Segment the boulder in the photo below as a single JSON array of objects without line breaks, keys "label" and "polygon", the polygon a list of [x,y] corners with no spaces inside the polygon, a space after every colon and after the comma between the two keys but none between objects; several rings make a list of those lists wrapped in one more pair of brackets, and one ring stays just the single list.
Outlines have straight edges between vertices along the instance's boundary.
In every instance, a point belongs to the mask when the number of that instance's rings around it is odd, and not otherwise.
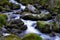
[{"label": "boulder", "polygon": [[51,33],[50,24],[49,22],[45,21],[37,21],[37,29],[43,33]]},{"label": "boulder", "polygon": [[38,13],[38,11],[33,5],[29,4],[28,3],[27,9],[32,12],[34,13]]},{"label": "boulder", "polygon": [[31,34],[27,34],[22,40],[42,40],[42,38],[36,34],[30,33]]},{"label": "boulder", "polygon": [[29,12],[23,12],[21,18],[22,18],[26,20],[48,20],[52,19],[52,15],[50,14],[46,14],[42,13],[38,14],[34,14]]},{"label": "boulder", "polygon": [[28,28],[26,27],[28,26],[24,25],[24,23],[19,19],[15,20],[12,20],[8,23],[6,27],[5,27],[9,32],[16,33],[20,32],[20,33]]},{"label": "boulder", "polygon": [[13,10],[20,9],[20,5],[9,2],[9,0],[0,0],[0,12],[11,12]]}]

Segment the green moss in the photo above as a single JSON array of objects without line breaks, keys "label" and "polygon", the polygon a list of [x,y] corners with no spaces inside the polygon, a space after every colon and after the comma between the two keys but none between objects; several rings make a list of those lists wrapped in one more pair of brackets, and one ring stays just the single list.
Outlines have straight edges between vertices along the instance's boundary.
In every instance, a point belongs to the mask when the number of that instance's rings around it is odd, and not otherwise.
[{"label": "green moss", "polygon": [[12,34],[12,35],[7,36],[6,35],[5,40],[21,40],[17,35]]},{"label": "green moss", "polygon": [[8,17],[6,14],[5,14],[1,14],[0,16],[3,16],[7,21]]},{"label": "green moss", "polygon": [[28,34],[21,40],[42,40],[42,38],[36,34]]},{"label": "green moss", "polygon": [[38,28],[39,27],[43,28],[47,26],[44,26],[48,24],[49,25],[51,24],[46,21],[37,21]]},{"label": "green moss", "polygon": [[2,25],[6,25],[6,22],[7,18],[6,20],[7,16],[3,14],[0,14],[0,25],[2,28]]}]

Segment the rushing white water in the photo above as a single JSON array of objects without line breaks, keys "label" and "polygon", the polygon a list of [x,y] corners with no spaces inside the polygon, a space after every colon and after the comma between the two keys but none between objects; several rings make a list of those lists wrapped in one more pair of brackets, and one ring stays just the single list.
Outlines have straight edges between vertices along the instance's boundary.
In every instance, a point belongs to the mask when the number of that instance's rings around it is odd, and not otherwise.
[{"label": "rushing white water", "polygon": [[20,6],[20,10],[23,10],[27,7],[23,5],[22,4],[17,2],[14,0],[10,0],[10,2],[17,4],[21,5]]},{"label": "rushing white water", "polygon": [[[28,26],[27,31],[26,29],[26,33],[33,33],[40,34],[40,33],[37,29],[33,28],[36,26],[36,21],[25,20],[21,19],[24,23],[24,24]],[[34,24],[34,25],[33,26],[33,24]]]},{"label": "rushing white water", "polygon": [[7,36],[12,34],[7,33],[3,33],[3,36]]}]

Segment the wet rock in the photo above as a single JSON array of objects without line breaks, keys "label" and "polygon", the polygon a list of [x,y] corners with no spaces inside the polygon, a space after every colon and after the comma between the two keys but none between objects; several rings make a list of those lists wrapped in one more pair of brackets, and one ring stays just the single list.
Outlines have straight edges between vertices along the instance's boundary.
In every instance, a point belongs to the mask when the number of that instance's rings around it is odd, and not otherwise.
[{"label": "wet rock", "polygon": [[52,37],[55,37],[55,35],[56,37],[55,32],[51,32],[49,35]]},{"label": "wet rock", "polygon": [[17,33],[20,32],[20,33],[28,28],[26,27],[28,26],[24,25],[24,23],[19,19],[15,20],[11,20],[7,25],[5,28],[9,31],[13,33]]},{"label": "wet rock", "polygon": [[51,31],[50,27],[50,23],[46,21],[37,21],[37,29],[43,33],[50,33]]},{"label": "wet rock", "polygon": [[38,14],[28,13],[30,12],[26,12],[22,13],[21,19],[22,18],[26,20],[48,20],[52,19],[52,15],[50,14],[46,14],[42,13]]},{"label": "wet rock", "polygon": [[36,34],[30,33],[32,34],[28,34],[21,40],[42,40],[42,38]]},{"label": "wet rock", "polygon": [[28,4],[27,9],[32,12],[34,13],[38,13],[38,10],[32,5]]}]

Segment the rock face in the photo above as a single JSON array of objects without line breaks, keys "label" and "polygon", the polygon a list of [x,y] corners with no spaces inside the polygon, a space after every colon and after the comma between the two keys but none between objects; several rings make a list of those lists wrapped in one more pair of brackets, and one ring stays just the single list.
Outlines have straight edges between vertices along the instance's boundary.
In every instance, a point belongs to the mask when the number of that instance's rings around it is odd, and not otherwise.
[{"label": "rock face", "polygon": [[36,34],[28,34],[21,40],[42,40],[42,38]]},{"label": "rock face", "polygon": [[24,24],[21,20],[17,19],[18,20],[13,20],[9,22],[10,23],[6,25],[8,26],[4,27],[9,31],[13,33],[20,33],[28,28],[26,27],[28,26],[24,25]]},{"label": "rock face", "polygon": [[23,12],[21,18],[28,20],[48,20],[52,19],[52,15],[50,14],[46,14],[42,13],[38,14],[35,14],[27,12]]}]

